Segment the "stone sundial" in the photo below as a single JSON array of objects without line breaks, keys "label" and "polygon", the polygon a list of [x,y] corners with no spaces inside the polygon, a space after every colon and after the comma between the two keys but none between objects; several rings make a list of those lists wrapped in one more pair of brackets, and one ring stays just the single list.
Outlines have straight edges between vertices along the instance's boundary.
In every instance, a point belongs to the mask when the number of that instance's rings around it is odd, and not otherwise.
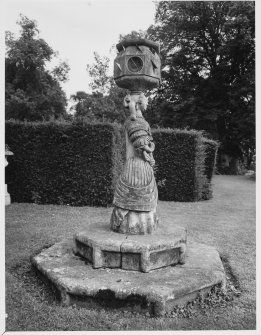
[{"label": "stone sundial", "polygon": [[142,114],[147,108],[147,99],[144,92],[160,85],[160,49],[158,43],[143,39],[130,39],[117,44],[118,54],[114,62],[114,80],[118,86],[130,90],[123,102],[127,117],[125,122],[126,152],[125,164],[116,184],[111,216],[106,223],[97,222],[87,225],[85,230],[75,234],[74,241],[66,240],[56,244],[33,258],[33,264],[56,286],[64,304],[83,302],[88,306],[90,299],[98,304],[108,300],[116,302],[118,308],[127,309],[132,308],[141,312],[148,311],[153,314],[163,314],[178,304],[183,304],[196,297],[199,291],[206,291],[219,282],[225,285],[225,274],[218,252],[212,247],[192,242],[187,246],[187,232],[182,223],[167,225],[157,215],[158,192],[153,169],[155,164],[153,154],[155,147],[150,127]]},{"label": "stone sundial", "polygon": [[160,82],[160,68],[159,45],[153,41],[133,39],[117,44],[118,54],[114,63],[114,80],[119,87],[130,90],[123,102],[127,116],[124,126],[126,139],[126,161],[122,172],[117,181],[115,190],[112,213],[110,223],[111,232],[109,236],[111,242],[108,246],[108,238],[103,240],[104,229],[94,225],[91,232],[84,232],[76,234],[75,239],[77,252],[88,259],[95,267],[121,268],[127,270],[135,270],[144,272],[178,263],[184,263],[186,246],[186,229],[178,226],[168,227],[159,221],[156,210],[158,198],[158,193],[153,168],[155,164],[153,153],[155,146],[149,125],[141,113],[147,109],[147,99],[144,95],[144,91],[158,86]]}]

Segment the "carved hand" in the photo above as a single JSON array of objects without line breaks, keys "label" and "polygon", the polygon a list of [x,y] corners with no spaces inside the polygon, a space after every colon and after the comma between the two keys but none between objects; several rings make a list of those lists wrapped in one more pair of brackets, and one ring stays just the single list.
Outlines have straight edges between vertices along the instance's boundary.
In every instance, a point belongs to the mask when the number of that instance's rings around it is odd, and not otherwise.
[{"label": "carved hand", "polygon": [[155,165],[155,161],[153,157],[152,153],[147,153],[144,149],[143,153],[144,159],[153,167]]},{"label": "carved hand", "polygon": [[155,149],[155,144],[153,142],[149,142],[149,144],[144,146],[144,150],[149,153],[152,153]]}]

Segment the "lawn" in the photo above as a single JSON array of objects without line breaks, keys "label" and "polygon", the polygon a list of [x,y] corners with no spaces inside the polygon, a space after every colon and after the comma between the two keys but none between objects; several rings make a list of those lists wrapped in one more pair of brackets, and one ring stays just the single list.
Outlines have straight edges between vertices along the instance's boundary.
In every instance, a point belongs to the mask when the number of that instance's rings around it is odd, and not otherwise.
[{"label": "lawn", "polygon": [[73,306],[68,308],[59,305],[51,289],[41,282],[31,267],[29,257],[43,249],[81,230],[90,223],[99,221],[108,222],[112,208],[58,206],[54,205],[20,204],[14,203],[6,208],[6,331],[43,331],[86,330],[84,331],[105,330],[235,330],[241,329],[251,330],[256,328],[256,297],[255,266],[256,262],[255,235],[255,182],[245,176],[215,176],[213,182],[214,196],[211,200],[193,203],[159,202],[158,213],[162,224],[181,224],[187,226],[189,239],[216,247],[229,270],[228,274],[237,284],[240,294],[236,296],[232,300],[218,304],[212,308],[196,308],[189,315],[180,313],[162,317],[151,317],[129,312],[122,312],[111,309],[86,309]]}]

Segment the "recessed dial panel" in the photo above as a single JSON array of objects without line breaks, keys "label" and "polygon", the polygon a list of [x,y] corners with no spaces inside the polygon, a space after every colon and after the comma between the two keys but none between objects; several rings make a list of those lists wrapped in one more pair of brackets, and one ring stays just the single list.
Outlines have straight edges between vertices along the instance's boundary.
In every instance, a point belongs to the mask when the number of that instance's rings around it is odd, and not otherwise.
[{"label": "recessed dial panel", "polygon": [[127,63],[128,69],[131,73],[132,72],[136,73],[142,70],[144,64],[142,58],[137,56],[133,56],[129,58]]}]

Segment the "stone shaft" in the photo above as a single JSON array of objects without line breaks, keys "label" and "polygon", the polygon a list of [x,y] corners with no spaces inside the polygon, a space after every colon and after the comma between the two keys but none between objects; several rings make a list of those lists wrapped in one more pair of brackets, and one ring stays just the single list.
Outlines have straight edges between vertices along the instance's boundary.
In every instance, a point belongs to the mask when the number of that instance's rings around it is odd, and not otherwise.
[{"label": "stone shaft", "polygon": [[155,163],[153,156],[153,152],[155,147],[151,133],[150,126],[142,116],[142,110],[146,109],[147,100],[142,92],[132,92],[132,94],[125,97],[124,103],[125,107],[129,109],[130,117],[125,121],[126,141],[126,161],[122,172],[116,184],[113,203],[115,206],[112,213],[110,222],[112,230],[119,233],[128,234],[150,234],[155,231],[158,225],[158,219],[156,213],[156,209],[158,197],[157,187],[154,175],[153,167]]}]

